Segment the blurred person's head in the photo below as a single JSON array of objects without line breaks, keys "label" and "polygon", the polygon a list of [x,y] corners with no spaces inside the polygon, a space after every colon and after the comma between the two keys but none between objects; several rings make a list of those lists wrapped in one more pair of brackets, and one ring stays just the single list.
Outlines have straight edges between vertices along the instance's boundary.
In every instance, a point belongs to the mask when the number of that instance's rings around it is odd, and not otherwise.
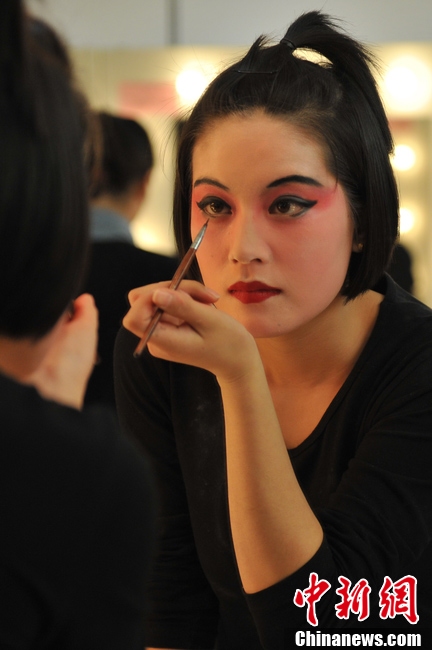
[{"label": "blurred person's head", "polygon": [[70,78],[62,65],[55,64],[51,58],[43,53],[19,0],[3,0],[0,4],[0,274],[0,336],[39,339],[50,331],[67,309],[72,299],[79,293],[86,264],[88,235],[87,188],[84,160],[84,144],[88,129],[85,101],[72,86]]},{"label": "blurred person's head", "polygon": [[100,165],[101,145],[100,123],[96,114],[88,109],[87,101],[78,86],[72,60],[66,43],[60,34],[47,22],[36,16],[27,16],[28,30],[37,55],[49,63],[62,69],[69,79],[71,84],[75,89],[77,100],[83,103],[82,111],[86,114],[87,134],[84,145],[85,160],[88,172],[89,191],[92,191],[95,167]]},{"label": "blurred person's head", "polygon": [[94,182],[90,195],[92,204],[116,208],[129,220],[133,219],[138,211],[144,199],[154,161],[151,143],[146,130],[135,120],[118,116],[102,111],[98,113],[101,141],[101,155],[99,159],[99,164],[95,163],[92,170]]}]

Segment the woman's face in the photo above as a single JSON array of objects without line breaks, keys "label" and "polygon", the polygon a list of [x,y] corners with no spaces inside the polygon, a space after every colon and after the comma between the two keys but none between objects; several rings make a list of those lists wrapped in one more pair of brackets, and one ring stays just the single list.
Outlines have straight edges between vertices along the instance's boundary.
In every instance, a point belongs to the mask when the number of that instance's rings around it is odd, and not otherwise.
[{"label": "woman's face", "polygon": [[216,120],[198,139],[194,148],[192,162],[192,179],[191,233],[193,238],[208,218],[210,222],[197,256],[204,283],[221,294],[217,306],[241,322],[257,338],[287,334],[310,322],[334,304],[344,305],[340,293],[345,279],[353,245],[353,225],[345,193],[327,168],[322,147],[301,129],[284,120],[257,111],[247,116],[230,116]]}]

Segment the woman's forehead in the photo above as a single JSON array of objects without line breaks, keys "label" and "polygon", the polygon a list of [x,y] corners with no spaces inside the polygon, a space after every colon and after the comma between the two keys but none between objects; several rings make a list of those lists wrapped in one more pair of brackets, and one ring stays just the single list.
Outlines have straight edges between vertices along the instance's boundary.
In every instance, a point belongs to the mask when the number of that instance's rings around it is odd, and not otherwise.
[{"label": "woman's forehead", "polygon": [[239,173],[250,174],[267,169],[270,176],[283,176],[291,174],[298,174],[325,179],[330,174],[326,162],[326,151],[318,140],[304,129],[282,117],[272,116],[257,111],[246,115],[231,115],[213,120],[196,140],[192,153],[192,169],[194,181],[199,176],[217,175],[227,176],[234,172]]}]

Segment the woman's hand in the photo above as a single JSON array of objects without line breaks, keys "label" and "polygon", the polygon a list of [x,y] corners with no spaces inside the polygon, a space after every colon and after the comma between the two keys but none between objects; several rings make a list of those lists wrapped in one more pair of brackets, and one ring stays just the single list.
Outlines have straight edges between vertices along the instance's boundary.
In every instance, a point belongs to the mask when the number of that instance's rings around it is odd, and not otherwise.
[{"label": "woman's hand", "polygon": [[216,375],[218,379],[227,382],[233,381],[247,373],[259,361],[259,355],[254,339],[241,324],[228,315],[215,308],[214,303],[218,298],[216,293],[197,282],[185,280],[181,284],[181,288],[175,291],[168,289],[168,283],[160,283],[135,289],[128,295],[131,307],[123,321],[124,326],[136,335],[141,337],[157,306],[165,311],[148,344],[149,351],[154,356],[172,361],[196,366],[210,371]]},{"label": "woman's hand", "polygon": [[52,336],[52,341],[46,354],[36,370],[27,379],[27,383],[35,386],[42,396],[66,405],[81,409],[83,404],[87,383],[93,369],[96,359],[98,313],[92,296],[85,293],[74,301],[73,315],[66,314],[55,327]]}]

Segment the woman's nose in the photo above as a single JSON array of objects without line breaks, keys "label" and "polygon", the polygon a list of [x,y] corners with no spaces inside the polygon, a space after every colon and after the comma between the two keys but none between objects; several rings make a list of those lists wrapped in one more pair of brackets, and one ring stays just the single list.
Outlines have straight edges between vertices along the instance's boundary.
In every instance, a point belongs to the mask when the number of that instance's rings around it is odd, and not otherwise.
[{"label": "woman's nose", "polygon": [[230,241],[230,252],[229,259],[235,263],[248,264],[254,261],[263,263],[269,260],[269,251],[261,228],[257,223],[257,219],[252,216],[243,217],[238,214],[233,223],[229,233]]}]

